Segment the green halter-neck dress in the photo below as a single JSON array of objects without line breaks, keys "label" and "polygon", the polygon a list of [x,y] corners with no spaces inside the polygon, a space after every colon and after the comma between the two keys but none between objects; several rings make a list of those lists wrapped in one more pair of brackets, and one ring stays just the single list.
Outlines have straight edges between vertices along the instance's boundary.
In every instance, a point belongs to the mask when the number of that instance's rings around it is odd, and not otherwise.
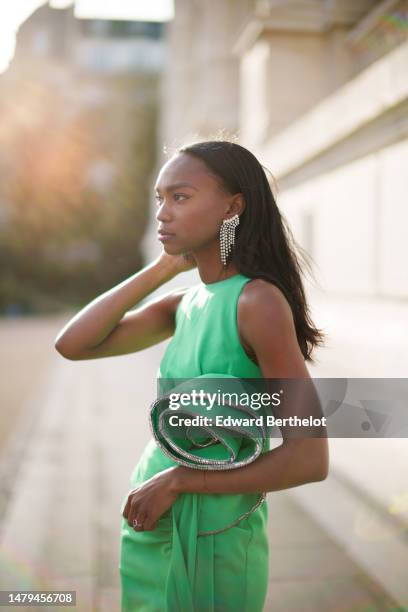
[{"label": "green halter-neck dress", "polygon": [[[269,551],[267,535],[268,508],[266,501],[236,525],[216,534],[197,536],[196,512],[200,501],[200,494],[180,494],[175,503],[159,520],[153,531],[135,531],[122,516],[120,547],[121,612],[259,612],[263,610],[267,592]],[[180,301],[176,311],[176,326],[174,335],[166,349],[157,372],[157,378],[192,378],[208,373],[217,373],[244,378],[262,378],[261,370],[246,353],[239,339],[237,321],[237,306],[240,293],[250,278],[240,273],[226,279],[212,283],[200,283],[188,289]],[[176,462],[164,454],[152,436],[132,473],[130,482],[132,489]],[[122,504],[122,513],[127,499],[127,495]]]}]

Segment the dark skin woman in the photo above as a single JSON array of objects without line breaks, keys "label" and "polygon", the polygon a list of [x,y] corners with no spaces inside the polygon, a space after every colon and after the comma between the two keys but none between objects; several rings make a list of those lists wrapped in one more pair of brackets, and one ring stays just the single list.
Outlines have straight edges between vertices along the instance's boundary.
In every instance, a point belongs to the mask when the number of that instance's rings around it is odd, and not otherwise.
[{"label": "dark skin woman", "polygon": [[[157,204],[158,238],[163,244],[162,254],[145,268],[97,298],[78,313],[57,336],[55,345],[60,354],[71,360],[95,359],[140,351],[173,336],[175,329],[175,311],[186,289],[178,289],[151,301],[131,312],[126,312],[163,284],[182,272],[197,267],[201,282],[212,283],[240,273],[250,276],[239,297],[237,319],[239,336],[246,352],[259,366],[265,379],[311,379],[304,361],[311,360],[311,349],[321,342],[322,335],[309,320],[298,260],[262,167],[250,152],[236,144],[211,141],[181,148],[162,166],[155,185]],[[144,531],[153,530],[162,515],[182,493],[238,493],[271,492],[325,479],[328,473],[329,458],[327,437],[290,437],[282,430],[282,445],[267,452],[248,465],[234,470],[212,471],[203,471],[180,466],[173,466],[157,474],[129,493],[123,515],[132,527],[135,517],[142,523]],[[222,221],[236,215],[240,218],[235,245],[227,266],[223,266],[220,257],[219,229]]]}]

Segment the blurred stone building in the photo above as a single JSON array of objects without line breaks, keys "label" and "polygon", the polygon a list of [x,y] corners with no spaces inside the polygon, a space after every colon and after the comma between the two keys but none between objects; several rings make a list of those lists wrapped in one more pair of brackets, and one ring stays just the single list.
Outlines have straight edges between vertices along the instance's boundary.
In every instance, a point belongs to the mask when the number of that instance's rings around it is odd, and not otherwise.
[{"label": "blurred stone building", "polygon": [[156,22],[86,18],[79,19],[74,16],[74,5],[61,9],[54,8],[45,2],[22,24],[17,33],[16,48],[13,63],[25,62],[30,58],[51,58],[55,60],[68,61],[79,69],[85,69],[93,72],[112,73],[131,71],[136,72],[144,70],[151,72],[161,72],[164,63],[165,49],[163,38],[163,22]]}]

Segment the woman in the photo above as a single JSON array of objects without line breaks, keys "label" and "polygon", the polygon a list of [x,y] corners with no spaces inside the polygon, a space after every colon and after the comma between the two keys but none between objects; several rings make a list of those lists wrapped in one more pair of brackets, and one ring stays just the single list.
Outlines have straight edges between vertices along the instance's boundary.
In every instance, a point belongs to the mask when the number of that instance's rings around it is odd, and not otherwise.
[{"label": "woman", "polygon": [[[71,320],[56,339],[56,349],[69,359],[91,359],[139,351],[172,336],[159,367],[158,378],[190,378],[213,372],[244,378],[282,378],[311,379],[304,362],[310,360],[313,347],[322,342],[323,335],[310,321],[301,276],[301,268],[293,247],[294,241],[279,211],[262,165],[250,151],[229,141],[208,141],[182,147],[162,167],[155,185],[159,239],[163,244],[163,252],[154,262],[92,302]],[[199,536],[186,516],[175,532],[171,517],[176,504],[190,496],[194,503],[203,495],[270,492],[324,479],[328,471],[328,450],[326,437],[293,438],[283,430],[283,443],[243,467],[224,471],[203,471],[179,465],[166,456],[152,438],[146,447],[131,476],[132,489],[122,504],[121,558],[122,612],[210,612],[257,612],[263,610],[268,584],[267,503],[263,504],[236,525],[218,534]],[[130,312],[126,312],[160,286],[181,272],[197,267],[201,282],[193,287],[172,291]]]}]

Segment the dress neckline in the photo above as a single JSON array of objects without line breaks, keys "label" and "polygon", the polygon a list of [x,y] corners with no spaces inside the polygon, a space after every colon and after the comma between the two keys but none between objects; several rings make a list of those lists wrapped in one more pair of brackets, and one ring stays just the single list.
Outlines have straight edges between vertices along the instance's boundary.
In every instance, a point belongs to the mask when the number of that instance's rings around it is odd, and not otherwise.
[{"label": "dress neckline", "polygon": [[241,273],[237,273],[237,274],[231,276],[225,279],[222,279],[218,281],[216,281],[212,283],[206,283],[202,282],[202,284],[206,287],[213,287],[217,285],[219,285],[237,277],[242,275]]}]

